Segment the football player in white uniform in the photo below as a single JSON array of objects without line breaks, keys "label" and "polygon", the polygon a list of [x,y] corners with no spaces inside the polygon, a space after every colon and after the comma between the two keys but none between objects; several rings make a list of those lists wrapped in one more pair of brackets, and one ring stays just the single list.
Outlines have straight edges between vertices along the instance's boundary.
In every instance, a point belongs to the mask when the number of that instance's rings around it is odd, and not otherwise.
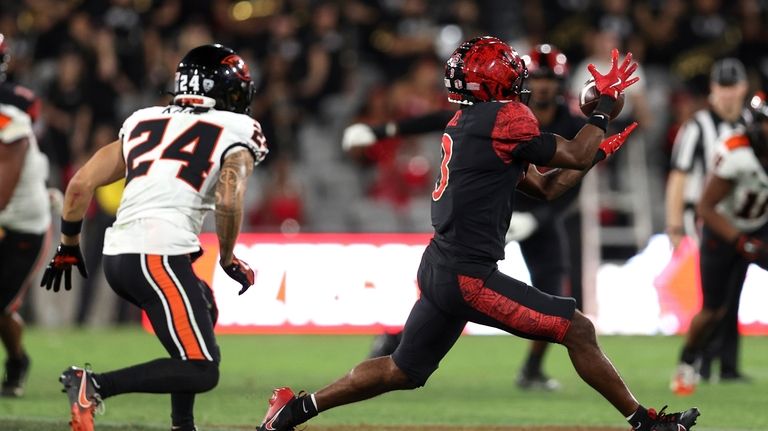
[{"label": "football player in white uniform", "polygon": [[39,112],[40,102],[30,90],[5,80],[5,69],[8,61],[7,44],[4,36],[0,33],[0,338],[7,354],[0,393],[4,396],[21,396],[30,361],[22,345],[23,322],[17,311],[23,298],[25,287],[44,249],[44,239],[51,221],[49,200],[45,184],[48,172],[48,159],[39,151],[31,125]]},{"label": "football player in white uniform", "polygon": [[768,109],[765,94],[759,93],[751,99],[750,105],[754,116],[754,123],[748,126],[746,133],[736,134],[726,139],[718,149],[715,157],[713,171],[698,205],[698,211],[704,223],[700,252],[700,265],[703,300],[702,309],[693,319],[682,350],[679,365],[671,383],[671,388],[676,394],[685,395],[693,393],[698,379],[697,358],[713,334],[713,330],[734,301],[738,302],[748,266],[752,263],[768,270]]},{"label": "football player in white uniform", "polygon": [[71,288],[71,266],[75,266],[86,276],[79,244],[81,222],[95,188],[125,177],[126,184],[114,225],[105,232],[104,267],[107,280],[114,291],[146,312],[156,334],[171,357],[158,359],[116,371],[97,373],[73,366],[63,372],[60,379],[69,397],[72,430],[93,430],[93,412],[104,399],[124,392],[171,393],[172,430],[194,430],[193,406],[195,394],[213,389],[218,382],[220,353],[213,332],[217,312],[211,289],[193,273],[192,262],[200,253],[199,235],[205,213],[214,209],[220,250],[220,265],[228,275],[242,285],[241,294],[254,283],[254,271],[232,254],[240,228],[247,177],[267,153],[266,143],[259,124],[248,115],[254,87],[247,66],[233,50],[219,45],[205,45],[191,50],[179,63],[175,78],[175,96],[171,105],[139,109],[124,122],[119,139],[98,151],[76,174],[67,188],[62,216],[61,243],[42,280],[43,285],[58,292],[63,277],[66,290]]}]

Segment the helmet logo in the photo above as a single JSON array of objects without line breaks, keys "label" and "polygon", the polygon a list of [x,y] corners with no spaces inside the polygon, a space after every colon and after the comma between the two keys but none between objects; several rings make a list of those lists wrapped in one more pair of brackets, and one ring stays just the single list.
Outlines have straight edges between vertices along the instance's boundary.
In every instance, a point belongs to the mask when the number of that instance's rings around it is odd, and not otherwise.
[{"label": "helmet logo", "polygon": [[203,89],[205,93],[209,92],[213,87],[214,85],[214,81],[211,79],[206,78],[206,79],[203,80]]},{"label": "helmet logo", "polygon": [[230,66],[232,70],[241,80],[251,81],[249,69],[246,63],[242,59],[239,55],[233,54],[228,56],[221,60],[221,64]]}]

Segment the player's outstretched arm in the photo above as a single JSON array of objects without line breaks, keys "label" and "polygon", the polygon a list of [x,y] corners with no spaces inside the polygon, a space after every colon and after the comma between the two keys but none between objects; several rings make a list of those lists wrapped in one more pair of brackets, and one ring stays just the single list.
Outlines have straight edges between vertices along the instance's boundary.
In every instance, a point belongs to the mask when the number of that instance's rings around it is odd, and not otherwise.
[{"label": "player's outstretched arm", "polygon": [[84,278],[88,278],[84,260],[79,247],[80,237],[80,230],[83,218],[96,188],[113,182],[125,176],[125,165],[122,155],[122,146],[120,140],[105,146],[95,153],[75,175],[69,183],[64,198],[61,227],[61,242],[54,256],[48,265],[43,275],[40,285],[55,292],[60,290],[63,277],[65,290],[72,289],[71,278],[72,265],[76,267]]},{"label": "player's outstretched arm", "polygon": [[697,211],[705,225],[726,241],[736,242],[741,233],[724,217],[716,211],[716,205],[732,192],[734,186],[733,182],[715,175],[711,175],[706,184],[699,202],[697,206]]},{"label": "player's outstretched arm", "polygon": [[586,173],[597,163],[613,155],[624,143],[632,132],[637,126],[636,122],[631,124],[621,132],[603,139],[599,144],[592,162],[588,167],[581,169],[558,169],[549,171],[541,174],[534,165],[530,165],[525,177],[518,186],[521,191],[534,197],[545,200],[551,200],[556,198],[579,182]]},{"label": "player's outstretched arm", "polygon": [[[117,140],[101,148],[76,173],[69,183],[65,193],[61,219],[70,222],[81,223],[86,212],[96,188],[109,184],[125,176],[125,164],[122,154],[122,146],[121,141]],[[79,234],[69,235],[62,230],[62,244],[69,245],[79,244]]]},{"label": "player's outstretched arm", "polygon": [[240,283],[242,287],[240,294],[244,293],[254,282],[254,273],[248,265],[234,256],[234,247],[239,234],[243,216],[244,197],[247,186],[247,180],[253,171],[254,159],[250,151],[237,151],[225,157],[221,168],[216,188],[215,220],[220,252],[220,265],[231,278]]},{"label": "player's outstretched arm", "polygon": [[377,140],[397,136],[407,136],[440,131],[444,130],[447,124],[455,114],[455,111],[449,110],[441,110],[416,117],[412,117],[397,121],[393,121],[378,125],[370,125],[362,123],[356,123],[349,126],[344,130],[342,140],[342,148],[346,151],[350,151],[356,148],[364,148],[373,145]]}]

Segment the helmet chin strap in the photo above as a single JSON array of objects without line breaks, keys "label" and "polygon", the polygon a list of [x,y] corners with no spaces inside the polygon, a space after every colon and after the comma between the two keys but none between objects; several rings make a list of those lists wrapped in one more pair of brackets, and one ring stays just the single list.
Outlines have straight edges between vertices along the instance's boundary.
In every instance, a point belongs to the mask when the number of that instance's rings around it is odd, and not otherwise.
[{"label": "helmet chin strap", "polygon": [[177,105],[188,106],[192,106],[208,108],[214,108],[216,104],[215,99],[206,96],[190,94],[177,94],[173,100],[173,104]]}]

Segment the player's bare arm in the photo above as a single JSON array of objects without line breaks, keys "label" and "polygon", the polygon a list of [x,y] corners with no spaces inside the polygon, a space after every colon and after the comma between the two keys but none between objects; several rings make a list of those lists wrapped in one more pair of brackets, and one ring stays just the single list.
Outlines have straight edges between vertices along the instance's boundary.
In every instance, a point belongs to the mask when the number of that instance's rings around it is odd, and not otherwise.
[{"label": "player's bare arm", "polygon": [[4,210],[10,201],[16,186],[21,176],[22,169],[24,165],[24,160],[29,144],[27,138],[23,138],[8,144],[4,143],[0,143],[0,211]]},{"label": "player's bare arm", "polygon": [[666,189],[666,231],[674,247],[677,247],[684,235],[683,219],[684,207],[684,192],[687,176],[685,172],[675,169],[670,172],[667,182]]},{"label": "player's bare arm", "polygon": [[[621,147],[632,132],[637,127],[637,123],[632,123],[621,132],[601,140],[593,154],[591,163],[587,167],[580,169],[556,169],[542,174],[534,165],[530,165],[523,180],[518,184],[518,188],[525,193],[533,197],[545,200],[552,200],[556,198],[579,182],[582,178],[596,163],[609,157]],[[554,134],[559,147],[563,141],[568,142],[563,138]]]},{"label": "player's bare arm", "polygon": [[701,217],[704,223],[717,234],[727,241],[736,242],[741,233],[722,215],[716,211],[716,205],[732,192],[734,186],[733,182],[723,178],[713,175],[708,180],[697,208],[697,212]]},{"label": "player's bare arm", "polygon": [[220,249],[220,262],[223,267],[232,264],[234,246],[239,233],[243,215],[243,204],[244,196],[247,186],[247,179],[253,171],[254,159],[249,151],[238,151],[226,157],[222,166],[216,188],[216,203],[215,216],[216,228]]},{"label": "player's bare arm", "polygon": [[[78,222],[82,220],[96,188],[109,184],[125,176],[125,164],[122,154],[121,141],[117,140],[97,151],[75,175],[69,183],[65,193],[62,215],[62,219],[69,222]],[[62,234],[61,241],[63,245],[74,245],[79,244],[79,234],[73,235]]]}]

